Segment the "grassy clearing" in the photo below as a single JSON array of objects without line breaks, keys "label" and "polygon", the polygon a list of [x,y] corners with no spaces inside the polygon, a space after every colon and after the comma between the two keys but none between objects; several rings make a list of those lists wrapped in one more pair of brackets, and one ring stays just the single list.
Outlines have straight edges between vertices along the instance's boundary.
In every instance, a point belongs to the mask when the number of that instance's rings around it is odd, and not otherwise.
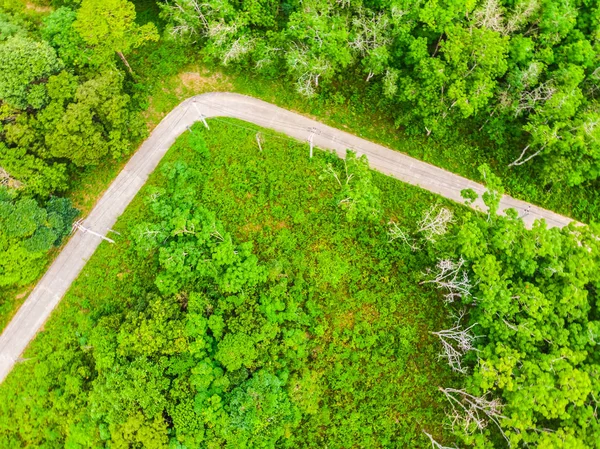
[{"label": "grassy clearing", "polygon": [[[380,190],[385,213],[379,224],[349,223],[333,199],[338,191],[334,179],[323,174],[326,162],[342,169],[339,158],[321,150],[309,161],[306,146],[286,139],[267,138],[260,153],[254,140],[258,127],[229,119],[230,124],[212,120],[210,132],[196,126],[192,130],[204,138],[211,155],[207,158],[186,141],[190,135],[184,133],[114,228],[123,234],[115,246],[103,242],[41,333],[0,389],[0,446],[8,448],[28,446],[64,447],[76,442],[94,447],[105,443],[107,427],[113,439],[124,422],[111,422],[102,412],[99,396],[92,393],[106,387],[106,357],[112,358],[117,373],[140,360],[118,347],[122,337],[115,336],[116,347],[98,337],[128,332],[130,314],[152,310],[159,301],[174,301],[180,308],[183,294],[160,300],[154,281],[159,269],[157,254],[140,255],[131,244],[134,226],[150,218],[148,196],[158,187],[164,187],[175,163],[184,163],[200,172],[187,187],[196,190],[197,205],[213,211],[237,242],[253,241],[253,252],[269,273],[269,286],[255,293],[261,297],[287,285],[284,303],[270,306],[302,318],[285,325],[281,335],[263,344],[250,374],[259,369],[289,373],[285,391],[303,414],[297,428],[282,439],[281,447],[321,447],[326,440],[330,447],[428,447],[420,429],[426,429],[442,439],[443,404],[436,385],[452,383],[448,369],[437,361],[438,346],[429,332],[443,326],[440,298],[418,286],[421,271],[431,263],[428,254],[411,251],[399,243],[387,241],[387,219],[410,227],[432,203],[445,203],[440,198],[375,172],[374,181]],[[176,374],[167,368],[159,374],[170,383],[168,392],[152,390],[160,384],[144,384],[143,395],[163,397],[171,406],[179,400],[177,390],[189,384],[190,368]],[[169,405],[154,416],[138,404],[145,420],[159,420],[169,439],[184,438]],[[245,325],[242,312],[225,320],[225,334]],[[176,357],[153,354],[144,359],[157,366]],[[112,385],[119,399],[109,398],[114,408],[130,390]],[[297,347],[288,340],[300,330],[308,339]],[[222,398],[227,401],[236,384],[234,380]],[[183,311],[170,323],[188,319]],[[253,320],[264,320],[264,313],[255,311]],[[187,346],[177,357],[188,356]],[[289,348],[277,357],[279,347]],[[126,421],[130,409],[120,419]],[[243,302],[237,308],[251,307]],[[187,396],[200,393],[187,390]]]}]

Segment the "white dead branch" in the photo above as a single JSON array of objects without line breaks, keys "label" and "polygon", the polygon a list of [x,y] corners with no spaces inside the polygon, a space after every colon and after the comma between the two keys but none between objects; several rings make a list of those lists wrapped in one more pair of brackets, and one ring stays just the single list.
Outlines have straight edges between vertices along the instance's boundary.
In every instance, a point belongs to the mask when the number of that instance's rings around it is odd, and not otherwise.
[{"label": "white dead branch", "polygon": [[413,252],[420,249],[418,245],[416,245],[414,238],[413,238],[393,221],[390,221],[389,224],[388,235],[391,242],[398,239],[408,246]]},{"label": "white dead branch", "polygon": [[448,230],[448,225],[453,222],[453,215],[452,211],[444,207],[442,207],[438,210],[436,206],[432,206],[425,214],[422,220],[418,224],[418,228],[417,232],[423,233],[426,240],[431,242],[435,242],[436,236],[440,236],[446,234]]},{"label": "white dead branch", "polygon": [[0,184],[1,186],[5,186],[11,188],[20,188],[22,185],[22,183],[16,179],[11,176],[3,167],[0,167]]},{"label": "white dead branch", "polygon": [[446,396],[452,407],[451,417],[453,429],[458,425],[464,433],[471,434],[476,430],[481,431],[487,427],[490,421],[495,424],[501,434],[510,445],[509,440],[499,422],[506,417],[502,415],[502,402],[497,398],[489,400],[485,395],[480,397],[472,395],[461,389],[445,388],[438,388]]},{"label": "white dead branch", "polygon": [[436,441],[435,440],[430,434],[423,430],[423,433],[430,439],[433,449],[457,449],[454,447],[444,446]]},{"label": "white dead branch", "polygon": [[439,357],[447,360],[449,365],[453,371],[466,374],[468,369],[462,363],[464,355],[470,351],[477,350],[474,346],[474,342],[477,337],[471,333],[472,329],[477,323],[465,328],[462,327],[461,320],[464,315],[464,310],[457,318],[456,323],[452,328],[431,333],[439,338],[442,344],[443,350]]},{"label": "white dead branch", "polygon": [[457,262],[450,259],[446,259],[440,260],[436,266],[435,278],[422,281],[421,284],[434,283],[438,289],[444,289],[448,292],[444,296],[445,303],[451,303],[458,299],[465,298],[471,296],[470,290],[472,286],[467,272],[464,268],[465,260],[461,257]]}]

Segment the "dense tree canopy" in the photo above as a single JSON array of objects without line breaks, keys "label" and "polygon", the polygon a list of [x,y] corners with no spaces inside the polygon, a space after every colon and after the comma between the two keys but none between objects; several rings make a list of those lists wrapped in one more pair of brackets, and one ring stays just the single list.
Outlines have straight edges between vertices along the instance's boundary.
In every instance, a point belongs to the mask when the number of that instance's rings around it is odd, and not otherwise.
[{"label": "dense tree canopy", "polygon": [[38,110],[45,105],[47,97],[44,84],[48,77],[63,69],[63,62],[58,58],[55,50],[48,43],[31,40],[25,37],[15,36],[6,40],[0,47],[0,100],[10,106],[20,109],[31,107]]},{"label": "dense tree canopy", "polygon": [[438,135],[454,132],[456,125],[479,130],[500,144],[515,146],[512,157],[514,166],[542,159],[544,176],[550,180],[576,184],[597,178],[600,173],[600,149],[597,136],[598,108],[596,97],[599,64],[597,43],[599,6],[588,1],[530,0],[437,1],[345,2],[326,0],[282,2],[173,0],[162,4],[164,16],[171,22],[171,34],[203,44],[205,53],[227,65],[238,65],[271,75],[289,74],[299,92],[311,96],[318,91],[319,85],[358,75],[366,82],[379,84],[382,92],[399,105],[398,122],[416,132]]},{"label": "dense tree canopy", "polygon": [[125,0],[83,0],[81,6],[77,12],[77,18],[74,23],[74,27],[86,43],[101,52],[116,52],[131,72],[131,68],[124,55],[124,54],[150,40],[159,40],[155,25],[150,23],[139,27],[135,22],[135,8],[133,4]]},{"label": "dense tree canopy", "polygon": [[[498,216],[501,181],[483,166],[488,213],[469,213],[371,172],[366,158],[349,151],[345,160],[320,152],[308,160],[304,147],[280,144],[275,155],[244,122],[227,128],[220,121],[207,130],[194,128],[182,136],[148,188],[127,213],[118,243],[95,258],[27,359],[0,389],[0,445],[6,447],[216,448],[335,447],[445,447],[571,449],[600,448],[600,429],[597,412],[600,389],[599,231],[596,225],[550,229],[541,221],[528,230],[513,210]],[[598,86],[600,5],[589,0],[388,0],[291,0],[167,0],[158,2],[169,35],[223,65],[282,79],[319,104],[318,93],[351,83],[394,106],[395,122],[409,133],[444,138],[468,135],[510,151],[510,166],[532,165],[543,183],[578,185],[596,180],[600,174]],[[138,112],[151,83],[133,72],[128,60],[151,66],[173,47],[166,46],[150,56],[139,51],[142,45],[159,39],[156,26],[136,17],[135,4],[122,0],[57,1],[60,7],[34,23],[24,19],[22,1],[0,0],[0,288],[27,285],[39,276],[49,251],[66,236],[77,213],[69,201],[51,194],[66,191],[82,169],[128,154],[146,130]]]},{"label": "dense tree canopy", "polygon": [[0,187],[0,287],[16,284],[21,285],[27,284],[36,278],[43,266],[38,263],[46,254],[49,249],[60,244],[63,237],[69,233],[72,221],[78,213],[71,205],[69,201],[63,198],[54,198],[47,203],[46,208],[42,208],[31,198],[15,199],[13,194],[4,187]]},{"label": "dense tree canopy", "polygon": [[[452,312],[458,318],[453,328],[438,334],[446,343],[444,355],[454,369],[467,373],[464,390],[444,389],[450,403],[453,427],[464,443],[478,447],[503,446],[501,434],[512,447],[567,448],[597,448],[600,440],[600,428],[596,411],[598,406],[600,361],[597,354],[597,338],[600,322],[598,295],[600,254],[597,227],[572,226],[551,229],[538,220],[530,231],[512,210],[505,216],[498,216],[493,211],[500,197],[494,189],[483,198],[493,208],[488,217],[472,216],[455,227],[439,246],[439,262],[425,280],[441,289]],[[463,369],[465,363],[471,367],[468,371]],[[497,187],[497,179],[491,182]]]},{"label": "dense tree canopy", "polygon": [[[76,25],[93,13],[87,1],[83,12],[64,6],[47,14],[42,21],[32,22],[25,13],[23,1],[1,3],[0,20],[0,185],[11,189],[10,196],[21,207],[30,207],[37,226],[5,238],[1,248],[6,254],[2,287],[31,282],[43,266],[46,253],[63,235],[61,230],[50,243],[38,236],[49,236],[53,225],[46,224],[44,211],[48,209],[48,217],[54,217],[52,209],[58,200],[50,199],[52,194],[65,192],[83,167],[93,166],[108,159],[118,159],[130,152],[133,143],[144,134],[145,128],[134,100],[128,93],[124,73],[120,71],[116,51],[126,52],[157,36],[152,23],[140,28],[135,23],[135,12],[132,3],[120,2],[118,6],[126,13],[118,28],[112,22],[113,38],[101,36],[104,45],[91,42],[89,34],[81,35],[82,27]],[[88,30],[101,32],[100,24],[88,25]],[[65,211],[64,220],[68,221],[73,218]],[[26,238],[38,242],[33,248]],[[80,2],[67,2],[76,9]],[[96,10],[96,20],[103,16]],[[21,269],[15,261],[20,259]]]}]

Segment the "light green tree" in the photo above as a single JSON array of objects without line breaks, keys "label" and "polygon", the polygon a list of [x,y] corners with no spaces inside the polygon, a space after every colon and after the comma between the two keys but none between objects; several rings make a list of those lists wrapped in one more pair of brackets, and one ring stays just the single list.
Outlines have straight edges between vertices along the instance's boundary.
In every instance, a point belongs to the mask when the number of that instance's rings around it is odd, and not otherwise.
[{"label": "light green tree", "polygon": [[15,199],[13,194],[1,186],[0,191],[0,286],[17,285],[24,285],[33,280],[40,272],[43,267],[42,259],[46,256],[47,251],[54,246],[59,245],[63,238],[70,230],[71,223],[77,213],[68,200],[55,198],[50,201],[45,209],[39,206],[36,201],[30,198]]},{"label": "light green tree", "polygon": [[64,65],[52,47],[45,42],[36,41],[26,37],[14,36],[0,44],[0,100],[17,109],[24,109],[29,106],[38,109],[45,105],[47,98],[45,83],[48,77],[60,71]]},{"label": "light green tree", "polygon": [[135,7],[132,3],[125,0],[83,0],[78,12],[74,26],[87,44],[101,51],[116,52],[132,75],[133,71],[124,54],[140,46],[146,42],[158,40],[159,36],[155,25],[151,23],[140,26],[135,23]]}]

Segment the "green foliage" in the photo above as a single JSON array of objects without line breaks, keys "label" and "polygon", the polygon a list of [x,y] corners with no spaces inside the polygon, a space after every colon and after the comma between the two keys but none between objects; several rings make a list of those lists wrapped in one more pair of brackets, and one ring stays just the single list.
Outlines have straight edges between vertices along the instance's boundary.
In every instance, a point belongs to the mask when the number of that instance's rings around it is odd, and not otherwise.
[{"label": "green foliage", "polygon": [[[40,35],[14,30],[23,20],[16,16],[5,15],[15,35],[0,44],[0,52],[4,52],[2,74],[4,81],[0,80],[0,140],[0,166],[15,180],[24,192],[42,197],[65,190],[69,187],[68,179],[74,174],[75,168],[97,164],[108,157],[119,158],[130,151],[132,141],[139,139],[145,131],[143,123],[135,112],[136,105],[125,91],[122,74],[115,67],[114,51],[107,52],[101,48],[93,48],[87,44],[75,27],[77,12],[67,7],[62,7],[45,17],[40,33],[44,40],[38,40]],[[135,23],[122,23],[123,32],[135,30]]]},{"label": "green foliage", "polygon": [[[15,171],[14,176],[20,179],[31,192],[42,194],[51,191],[53,187],[64,188],[64,169],[58,161],[70,160],[78,167],[97,163],[108,156],[117,158],[129,152],[131,139],[141,136],[142,127],[136,114],[130,110],[130,97],[122,92],[122,77],[118,72],[108,71],[80,84],[77,77],[66,72],[50,77],[47,83],[48,106],[35,115],[25,114],[19,115],[14,123],[6,127],[6,141],[9,146],[4,152],[6,160],[2,162],[10,172]],[[23,157],[32,162],[26,165]]]},{"label": "green foliage", "polygon": [[[494,420],[478,410],[479,417],[489,426],[480,433],[481,426],[466,417],[466,412],[453,402],[459,418],[454,421],[456,434],[467,444],[477,447],[504,447],[499,428],[512,447],[598,447],[600,429],[594,416],[600,388],[598,381],[600,362],[596,354],[597,332],[600,327],[597,292],[599,284],[600,247],[598,243],[598,228],[594,226],[571,226],[549,229],[544,222],[538,221],[528,230],[514,211],[508,211],[506,216],[496,215],[502,187],[486,166],[482,168],[491,190],[483,197],[491,212],[487,219],[478,215],[469,215],[437,249],[452,260],[461,260],[453,267],[458,271],[445,277],[448,282],[440,287],[459,293],[454,298],[460,297],[459,309],[467,308],[469,322],[461,325],[472,327],[476,350],[464,356],[471,369],[464,383],[467,392],[477,397],[499,401],[500,406]],[[451,285],[458,279],[466,280],[466,292]]]},{"label": "green foliage", "polygon": [[312,0],[308,2],[254,2],[175,0],[161,5],[163,17],[170,22],[170,34],[200,46],[203,55],[224,65],[253,70],[272,78],[285,74],[299,93],[311,97],[320,92],[329,98],[345,91],[349,81],[357,91],[371,90],[378,93],[373,97],[364,94],[358,101],[379,103],[382,95],[386,96],[397,124],[406,127],[409,132],[447,138],[467,134],[487,137],[495,142],[501,154],[479,150],[489,159],[500,159],[505,166],[526,165],[537,180],[547,183],[577,185],[596,179],[599,174],[600,148],[597,143],[598,106],[596,85],[598,81],[597,5],[583,0],[566,3],[559,0],[539,1],[521,0],[449,1],[344,2],[342,6],[330,0]]},{"label": "green foliage", "polygon": [[25,37],[15,36],[0,44],[0,100],[15,108],[22,109],[29,107],[39,109],[44,106],[47,98],[44,83],[49,76],[58,72],[63,68],[63,64],[50,45],[44,42],[35,41]]},{"label": "green foliage", "polygon": [[252,378],[232,391],[229,405],[231,425],[233,432],[236,436],[235,447],[242,448],[270,448],[289,431],[297,426],[299,415],[287,396],[280,379],[264,370],[260,370],[254,374]]},{"label": "green foliage", "polygon": [[372,175],[369,169],[367,158],[364,154],[359,158],[356,157],[356,153],[352,151],[348,151],[344,162],[344,173],[337,173],[331,164],[327,164],[326,172],[332,175],[339,184],[340,192],[336,200],[340,206],[346,211],[346,218],[351,222],[360,219],[375,221],[379,219],[381,214],[380,205],[380,191],[372,182]]},{"label": "green foliage", "polygon": [[158,40],[158,33],[154,24],[150,23],[140,26],[135,23],[135,8],[133,3],[123,0],[83,0],[77,12],[77,18],[74,27],[86,43],[100,52],[116,52],[123,60],[127,66],[131,70],[123,54],[137,48],[146,42]]},{"label": "green foliage", "polygon": [[10,37],[18,35],[25,35],[26,31],[25,27],[22,21],[17,17],[6,12],[0,11],[0,42],[7,40]]},{"label": "green foliage", "polygon": [[[352,169],[353,180],[380,191],[378,209],[383,217],[392,216],[403,225],[418,219],[434,197],[368,170],[365,160],[340,160],[334,154],[318,151],[309,159],[304,145],[264,136],[262,153],[256,148],[256,130],[237,120],[231,125],[211,120],[209,131],[197,126],[180,137],[147,185],[114,227],[122,234],[115,245],[101,246],[26,356],[36,358],[19,365],[0,388],[0,444],[4,447],[41,446],[50,432],[57,447],[78,444],[90,447],[322,447],[324,440],[331,447],[427,447],[423,426],[443,439],[443,403],[430,379],[451,380],[448,370],[438,363],[434,341],[428,332],[440,326],[434,295],[418,286],[419,273],[430,259],[389,241],[385,220],[347,220],[347,211],[339,207],[339,185],[332,176],[322,177],[327,166],[339,174]],[[32,400],[26,400],[25,389],[36,392]]]},{"label": "green foliage", "polygon": [[142,125],[136,115],[130,111],[130,97],[122,92],[122,76],[117,72],[106,72],[77,86],[73,91],[70,86],[75,86],[77,80],[65,74],[62,79],[53,79],[54,84],[48,87],[52,101],[51,106],[38,115],[32,126],[41,125],[46,129],[45,142],[47,154],[52,157],[69,159],[77,166],[96,164],[105,157],[110,156],[116,159],[129,152],[131,140],[141,136]]},{"label": "green foliage", "polygon": [[112,59],[112,55],[107,55],[97,51],[92,50],[77,31],[74,26],[77,15],[76,11],[67,7],[61,7],[53,12],[44,19],[44,26],[42,29],[42,37],[51,45],[55,48],[60,58],[69,66],[80,67],[88,64],[97,67],[103,65],[111,65]]},{"label": "green foliage", "polygon": [[37,277],[43,267],[39,262],[53,246],[58,246],[61,242],[63,237],[69,233],[72,222],[78,212],[71,205],[69,201],[63,198],[53,198],[47,204],[45,209],[39,206],[36,201],[30,198],[15,199],[14,194],[4,188],[0,189],[0,287],[5,287],[11,285],[23,285],[29,283]]}]

